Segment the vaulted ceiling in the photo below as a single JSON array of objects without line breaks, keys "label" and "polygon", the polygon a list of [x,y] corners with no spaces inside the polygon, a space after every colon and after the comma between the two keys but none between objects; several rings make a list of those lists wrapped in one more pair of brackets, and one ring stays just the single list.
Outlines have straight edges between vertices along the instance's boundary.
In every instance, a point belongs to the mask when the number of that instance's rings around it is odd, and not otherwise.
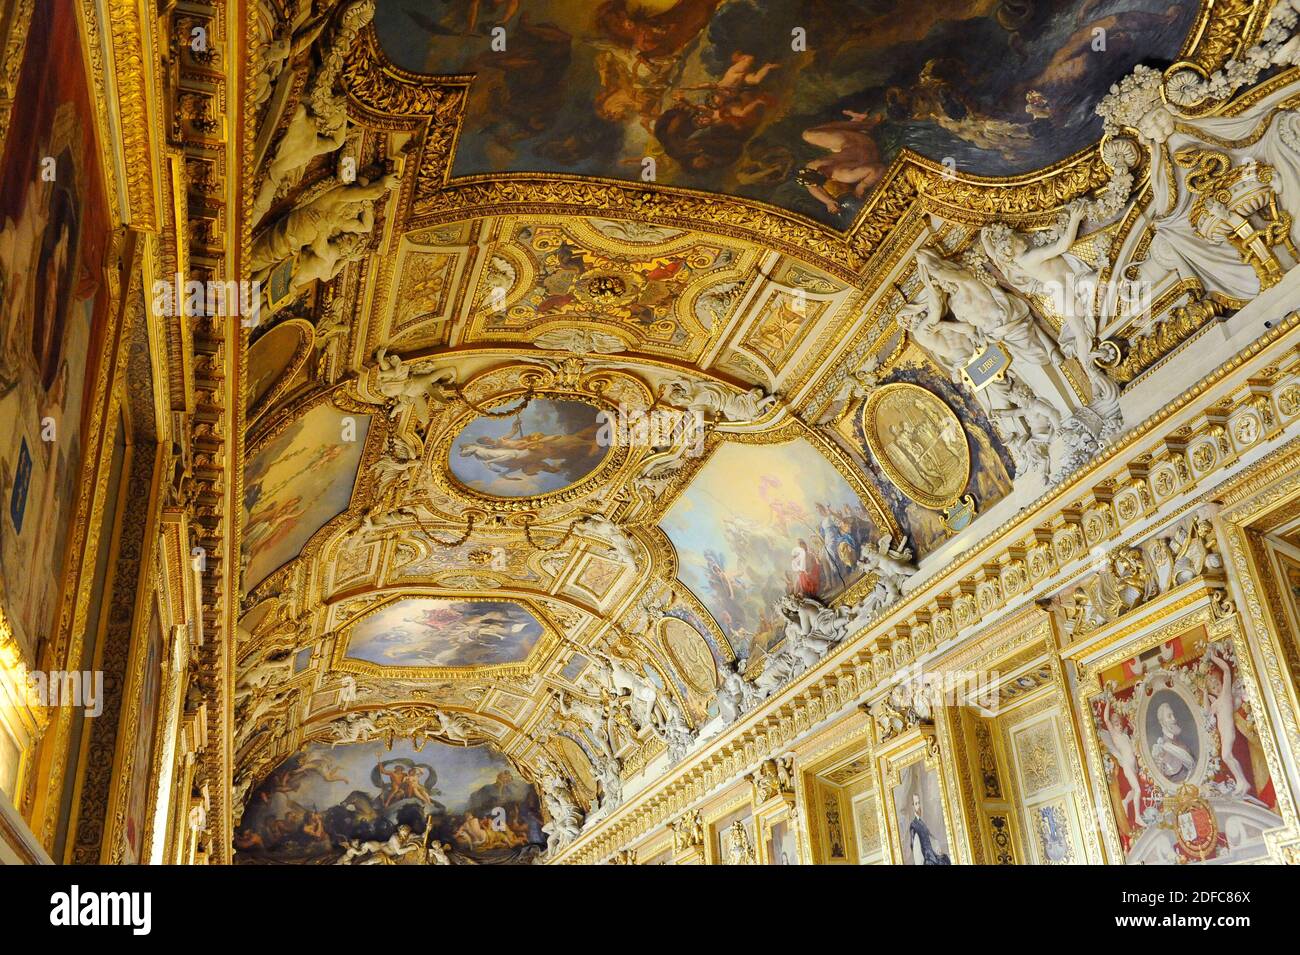
[{"label": "vaulted ceiling", "polygon": [[[1021,478],[1011,447],[966,383],[956,382],[895,318],[920,287],[913,254],[922,245],[957,255],[995,213],[1027,231],[1049,227],[1067,202],[1108,182],[1095,103],[1139,61],[1188,58],[1207,30],[1198,6],[1153,0],[765,2],[754,0],[517,0],[261,2],[253,261],[268,295],[248,353],[236,773],[238,797],[260,806],[304,772],[360,773],[328,744],[359,740],[487,744],[477,774],[509,770],[531,780],[558,767],[587,811],[596,807],[600,766],[581,705],[601,705],[600,660],[619,660],[677,703],[697,742],[720,723],[716,688],[737,659],[753,674],[784,631],[774,605],[789,591],[844,605],[860,599],[876,580],[857,563],[863,546],[906,542],[916,562],[951,550],[966,523],[994,511]],[[918,385],[940,400],[966,435],[966,478],[928,502],[912,493],[864,409],[884,383]],[[649,779],[684,756],[634,721],[609,731],[624,780]],[[1095,266],[1123,222],[1097,223],[1072,251]],[[1088,371],[1071,359],[1056,384],[1077,401],[1089,398]],[[241,849],[266,848],[266,836],[246,809]]]}]

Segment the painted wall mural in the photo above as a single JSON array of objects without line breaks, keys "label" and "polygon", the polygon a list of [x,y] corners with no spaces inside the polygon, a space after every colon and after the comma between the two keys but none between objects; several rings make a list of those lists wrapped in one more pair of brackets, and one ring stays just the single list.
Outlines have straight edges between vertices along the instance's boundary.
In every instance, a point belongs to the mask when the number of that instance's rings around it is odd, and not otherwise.
[{"label": "painted wall mural", "polygon": [[467,601],[436,598],[406,598],[387,604],[364,618],[350,632],[347,648],[349,658],[389,667],[449,667],[499,664],[523,660],[543,634],[543,626],[528,610],[518,604],[502,601]]},{"label": "painted wall mural", "polygon": [[1233,862],[1265,855],[1262,832],[1281,825],[1273,783],[1260,744],[1260,738],[1231,639],[1208,641],[1205,628],[1198,628],[1124,661],[1099,675],[1102,691],[1090,700],[1109,800],[1127,863]]},{"label": "painted wall mural", "polygon": [[296,556],[311,536],[349,505],[371,418],[366,415],[348,414],[324,403],[311,409],[274,438],[260,447],[245,466],[243,559],[245,591],[252,589],[279,567]]},{"label": "painted wall mural", "polygon": [[598,408],[581,401],[543,398],[533,400],[517,415],[502,417],[479,416],[471,421],[452,441],[448,466],[453,476],[470,489],[495,497],[529,497],[560,490],[582,480],[599,466],[609,451],[608,445],[602,447],[597,440],[600,425]]},{"label": "painted wall mural", "polygon": [[67,64],[83,64],[76,16],[67,0],[37,4],[17,88],[0,170],[0,423],[0,490],[4,512],[0,520],[0,594],[21,645],[32,651],[40,640],[52,638],[64,569],[68,534],[79,491],[98,356],[103,352],[107,334],[108,295],[104,271],[109,216],[93,132],[96,124],[83,71]]},{"label": "painted wall mural", "polygon": [[314,743],[280,763],[252,794],[235,837],[236,863],[415,864],[437,861],[439,845],[450,863],[529,863],[545,845],[538,794],[500,753],[488,746],[461,747],[432,742],[417,750],[409,741],[396,741],[390,752],[382,741],[338,746]]},{"label": "painted wall mural", "polygon": [[1159,0],[1061,0],[1037,5],[1000,0],[620,0],[581,3],[574,0],[459,0],[432,5],[425,0],[380,0],[375,21],[382,46],[399,66],[422,73],[475,73],[464,132],[458,141],[454,175],[541,170],[639,180],[651,158],[657,182],[749,196],[846,227],[891,161],[904,147],[980,175],[1007,175],[1048,165],[1097,140],[1102,128],[1092,109],[1109,87],[1141,60],[1174,60],[1198,7]]},{"label": "painted wall mural", "polygon": [[784,623],[774,610],[778,599],[788,593],[799,592],[828,601],[860,577],[855,568],[863,543],[877,541],[879,532],[855,491],[833,465],[803,438],[780,445],[749,445],[729,443],[721,444],[659,523],[679,554],[679,576],[716,619],[739,655],[751,657],[779,641]]}]

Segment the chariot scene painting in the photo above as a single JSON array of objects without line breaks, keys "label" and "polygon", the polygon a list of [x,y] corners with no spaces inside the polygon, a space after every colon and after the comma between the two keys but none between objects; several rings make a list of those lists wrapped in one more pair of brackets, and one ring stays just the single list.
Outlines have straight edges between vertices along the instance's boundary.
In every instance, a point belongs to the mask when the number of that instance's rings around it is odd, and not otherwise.
[{"label": "chariot scene painting", "polygon": [[514,864],[531,862],[545,845],[539,796],[502,755],[485,745],[463,747],[431,741],[418,748],[409,741],[395,741],[391,749],[380,740],[334,746],[315,742],[282,762],[254,789],[235,836],[238,863],[386,864]]},{"label": "chariot scene painting", "polygon": [[894,158],[906,148],[963,173],[1004,176],[1046,166],[1098,141],[1102,128],[1093,108],[1109,87],[1142,60],[1174,61],[1195,17],[1196,5],[1154,0],[1057,0],[1035,4],[998,0],[445,0],[379,0],[375,17],[379,41],[387,56],[403,69],[430,74],[473,74],[467,120],[457,143],[454,176],[491,175],[506,172],[554,172],[652,181],[755,198],[835,225],[849,225]]}]

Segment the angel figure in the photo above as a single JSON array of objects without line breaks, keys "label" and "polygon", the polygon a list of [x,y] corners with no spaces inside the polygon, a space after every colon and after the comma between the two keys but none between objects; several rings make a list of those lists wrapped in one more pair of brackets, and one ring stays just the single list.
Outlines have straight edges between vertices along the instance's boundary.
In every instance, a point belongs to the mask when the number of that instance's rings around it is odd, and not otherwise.
[{"label": "angel figure", "polygon": [[905,303],[895,314],[895,321],[911,336],[915,343],[927,351],[949,375],[953,381],[960,382],[962,369],[985,347],[985,338],[980,329],[969,323],[955,318],[944,318],[948,303],[942,290],[928,278],[924,270],[924,263],[918,260],[917,274],[922,282],[918,301]]},{"label": "angel figure", "polygon": [[1208,675],[1204,707],[1213,719],[1218,734],[1221,760],[1233,777],[1236,796],[1244,796],[1250,787],[1249,777],[1234,752],[1237,736],[1236,716],[1237,704],[1232,669],[1228,662],[1211,646],[1206,649],[1205,660],[1216,668]]},{"label": "angel figure", "polygon": [[578,836],[581,831],[584,815],[573,794],[570,784],[551,764],[547,764],[540,780],[543,803],[550,819],[541,827],[547,838],[547,852],[558,851]]},{"label": "angel figure", "polygon": [[732,723],[757,702],[757,694],[753,686],[744,676],[747,661],[742,657],[720,668],[720,683],[716,695],[719,717],[724,725]]},{"label": "angel figure", "polygon": [[1172,542],[1174,548],[1173,563],[1174,583],[1183,584],[1208,570],[1222,570],[1222,558],[1217,552],[1217,542],[1212,523],[1204,517],[1198,516],[1180,530]]},{"label": "angel figure", "polygon": [[274,683],[287,679],[292,673],[292,657],[287,654],[270,651],[258,659],[256,663],[243,671],[236,683],[235,701],[237,705]]},{"label": "angel figure", "polygon": [[903,584],[918,571],[911,561],[913,553],[905,538],[900,539],[898,548],[893,547],[893,535],[885,535],[873,545],[866,541],[861,548],[857,569],[864,574],[873,572],[877,574],[876,589],[881,591],[881,605],[892,603],[901,597]]},{"label": "angel figure", "polygon": [[1128,791],[1123,798],[1122,804],[1136,826],[1143,825],[1141,814],[1141,787],[1135,746],[1117,711],[1113,698],[1108,694],[1102,697],[1102,720],[1106,729],[1100,730],[1099,736],[1114,760],[1128,787]]},{"label": "angel figure", "polygon": [[1005,381],[992,383],[989,390],[992,398],[1006,407],[995,407],[989,414],[995,424],[1010,426],[998,428],[1013,454],[1017,476],[1038,471],[1046,478],[1050,465],[1050,445],[1061,422],[1060,413],[1051,403],[1040,397],[1022,382],[1008,375]]},{"label": "angel figure", "polygon": [[[297,105],[267,167],[264,179],[255,196],[251,221],[258,222],[270,208],[282,186],[297,182],[314,158],[337,151],[347,141],[348,127],[346,97],[335,89],[335,80],[344,63],[344,54],[358,32],[372,21],[374,14],[374,0],[353,0],[337,20],[338,29],[328,44],[319,50],[321,65],[312,79],[309,94]],[[298,51],[312,45],[320,31],[313,25],[305,25],[297,37],[288,39],[289,50],[277,46],[267,50],[266,76],[254,79],[258,97],[267,97],[285,63]]]},{"label": "angel figure", "polygon": [[255,50],[255,56],[260,65],[254,80],[256,107],[260,109],[270,97],[286,65],[314,43],[328,22],[329,16],[322,14],[305,22],[296,32],[283,31],[258,43]]},{"label": "angel figure", "polygon": [[827,424],[834,420],[847,409],[850,403],[866,397],[880,384],[879,355],[873,355],[856,368],[847,372],[827,410],[818,423]]},{"label": "angel figure", "polygon": [[421,463],[419,456],[406,442],[394,441],[391,448],[371,466],[376,476],[375,500],[385,500],[390,492],[413,471],[417,470]]},{"label": "angel figure", "polygon": [[600,689],[608,691],[616,701],[625,703],[634,726],[634,730],[638,732],[652,721],[653,709],[659,697],[659,692],[651,681],[640,673],[635,666],[620,658],[590,646],[584,652],[592,662],[593,680]]},{"label": "angel figure", "polygon": [[386,346],[380,346],[376,353],[377,369],[372,380],[373,387],[393,404],[389,416],[396,419],[409,409],[413,411],[420,425],[427,426],[434,403],[441,404],[449,400],[454,393],[455,373],[453,369],[438,370],[430,362],[410,363],[404,362],[399,355],[388,355]]},{"label": "angel figure", "polygon": [[706,381],[696,381],[686,378],[675,378],[662,385],[661,395],[668,404],[699,414],[706,421],[721,421],[733,423],[747,423],[763,417],[777,402],[777,395],[765,393],[759,386],[740,393],[716,382]]},{"label": "angel figure", "polygon": [[351,674],[343,676],[337,696],[337,701],[340,708],[346,709],[356,702],[358,695],[357,681]]},{"label": "angel figure", "polygon": [[451,861],[447,853],[449,845],[433,837],[431,828],[426,831],[423,853],[425,865],[452,865]]},{"label": "angel figure", "polygon": [[1068,251],[1077,239],[1084,212],[1084,204],[1078,201],[1070,208],[1068,220],[1060,235],[1053,241],[1043,245],[1033,245],[1025,235],[1001,223],[990,224],[981,230],[981,244],[1012,287],[1024,295],[1049,299],[1063,320],[1059,344],[1065,357],[1077,357],[1087,370],[1089,356],[1093,353],[1097,330],[1093,298],[1096,287],[1096,273],[1092,268]]},{"label": "angel figure", "polygon": [[348,713],[344,720],[333,724],[334,737],[331,741],[331,747],[335,747],[341,743],[352,743],[361,742],[376,737],[380,731],[373,717],[356,712]]},{"label": "angel figure", "polygon": [[836,400],[846,400],[862,398],[866,397],[880,382],[879,365],[879,355],[872,355],[857,368],[847,374],[836,396]]},{"label": "angel figure", "polygon": [[963,266],[944,258],[931,248],[920,248],[916,254],[917,272],[933,305],[939,308],[939,315],[949,311],[954,320],[976,329],[986,338],[1002,343],[1013,358],[1037,367],[1060,362],[1060,353],[1055,342],[1036,321],[1024,300],[986,282]]},{"label": "angel figure", "polygon": [[639,554],[629,535],[622,528],[605,516],[598,514],[591,514],[582,518],[575,526],[575,530],[585,533],[605,544],[611,557],[628,567],[635,569],[640,566]]},{"label": "angel figure", "polygon": [[471,736],[475,734],[475,728],[474,723],[462,715],[435,708],[432,713],[438,724],[436,734],[446,740],[462,743],[467,743]]},{"label": "angel figure", "polygon": [[601,754],[612,757],[614,750],[612,733],[608,717],[601,706],[561,690],[557,697],[557,707],[561,716],[588,730],[588,735]]}]

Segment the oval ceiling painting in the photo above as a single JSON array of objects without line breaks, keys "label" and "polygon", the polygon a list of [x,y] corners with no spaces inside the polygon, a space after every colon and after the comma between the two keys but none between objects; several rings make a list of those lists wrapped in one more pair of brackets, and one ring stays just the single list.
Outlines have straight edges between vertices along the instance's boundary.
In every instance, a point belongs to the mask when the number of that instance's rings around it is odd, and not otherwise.
[{"label": "oval ceiling painting", "polygon": [[905,382],[895,382],[875,390],[863,408],[863,430],[871,453],[890,479],[905,495],[925,507],[946,509],[960,498],[970,478],[971,456],[961,421],[948,405],[927,389]]},{"label": "oval ceiling painting", "polygon": [[577,400],[535,399],[518,414],[507,417],[480,416],[472,420],[451,443],[448,468],[459,483],[484,495],[505,498],[530,497],[555,492],[583,480],[601,464],[610,448],[598,442],[601,412],[593,406]]},{"label": "oval ceiling painting", "polygon": [[482,666],[523,661],[543,634],[543,626],[528,610],[518,604],[502,601],[451,600],[438,598],[407,598],[388,603],[352,627],[347,643],[346,657],[380,666],[410,668]]}]

